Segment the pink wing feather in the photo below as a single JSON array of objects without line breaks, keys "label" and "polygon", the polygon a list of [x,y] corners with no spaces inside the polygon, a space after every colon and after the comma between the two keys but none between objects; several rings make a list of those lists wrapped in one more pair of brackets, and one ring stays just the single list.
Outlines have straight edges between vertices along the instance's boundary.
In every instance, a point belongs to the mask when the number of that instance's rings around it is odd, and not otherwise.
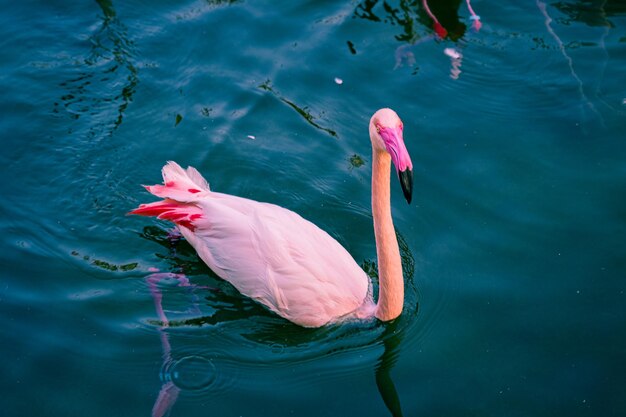
[{"label": "pink wing feather", "polygon": [[173,161],[169,161],[162,169],[164,185],[143,186],[151,193],[165,200],[147,204],[142,204],[136,209],[128,213],[146,216],[155,216],[160,219],[168,220],[191,230],[195,230],[194,222],[202,218],[202,209],[193,203],[200,197],[210,192],[209,184],[195,168],[189,167],[185,170]]}]

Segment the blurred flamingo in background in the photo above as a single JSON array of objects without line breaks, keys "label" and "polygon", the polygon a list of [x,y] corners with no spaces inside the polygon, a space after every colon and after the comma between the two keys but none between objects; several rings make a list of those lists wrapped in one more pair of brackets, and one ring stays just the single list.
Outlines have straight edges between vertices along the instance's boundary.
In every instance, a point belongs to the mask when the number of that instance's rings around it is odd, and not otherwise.
[{"label": "blurred flamingo in background", "polygon": [[[427,0],[422,0],[422,5],[427,15],[432,19],[433,23],[433,27],[436,33],[440,39],[444,39],[448,35],[448,31],[441,23],[437,17],[430,8]],[[476,14],[471,5],[471,0],[466,0],[466,4],[469,12],[470,12],[470,20],[472,20],[472,26],[474,30],[478,32],[482,26],[480,19],[480,16]]]},{"label": "blurred flamingo in background", "polygon": [[471,5],[471,4],[470,0],[466,0],[466,3],[471,16],[470,17],[470,18],[473,22],[472,27],[478,32],[482,26],[482,24],[480,20],[480,16],[475,13]]},{"label": "blurred flamingo in background", "polygon": [[[403,44],[396,49],[395,56],[395,69],[402,67],[404,63],[417,69],[414,51],[417,45],[430,40],[452,40],[456,45],[444,48],[444,53],[451,58],[450,78],[457,80],[460,76],[463,57],[462,49],[463,43],[458,46],[458,41],[463,37],[466,31],[466,25],[459,20],[458,10],[462,4],[462,0],[440,0],[436,2],[425,0],[421,0],[421,9],[417,12],[418,16],[423,11],[427,17],[427,21],[417,19],[429,28],[431,22],[434,33],[422,36],[412,32],[412,26],[405,27],[405,33],[412,34],[409,44]],[[472,27],[475,32],[479,32],[482,26],[480,16],[474,11],[470,0],[465,1],[470,16],[469,18],[472,22]],[[413,23],[412,19],[402,21],[392,16],[387,19],[399,25],[407,21]]]},{"label": "blurred flamingo in background", "polygon": [[168,162],[162,170],[164,185],[146,186],[147,190],[164,200],[141,205],[129,214],[153,216],[174,222],[182,234],[195,249],[202,260],[219,276],[229,282],[243,294],[257,301],[284,318],[304,327],[316,327],[346,319],[375,317],[386,322],[401,315],[404,298],[404,284],[399,250],[391,215],[390,200],[390,169],[393,161],[406,200],[410,203],[412,194],[412,163],[403,140],[403,124],[396,113],[389,109],[381,109],[370,118],[369,129],[373,155],[372,170],[372,209],[379,270],[379,302],[374,304],[370,279],[343,247],[327,233],[290,210],[275,205],[211,191],[207,182],[196,169],[190,167],[185,170],[174,162]]}]

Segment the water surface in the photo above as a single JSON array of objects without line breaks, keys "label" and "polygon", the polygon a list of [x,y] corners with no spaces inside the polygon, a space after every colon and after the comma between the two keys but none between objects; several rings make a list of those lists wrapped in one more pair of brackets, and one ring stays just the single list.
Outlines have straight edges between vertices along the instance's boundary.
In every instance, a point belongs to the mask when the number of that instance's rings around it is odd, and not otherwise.
[{"label": "water surface", "polygon": [[[420,1],[278,2],[226,1],[126,2],[102,1],[76,3],[31,1],[4,5],[0,14],[0,63],[2,163],[0,318],[0,355],[4,358],[2,416],[69,416],[208,415],[225,416],[416,415],[451,416],[621,416],[625,414],[626,233],[626,85],[626,6],[623,1],[470,2],[482,25],[478,30],[464,1],[431,1],[430,10],[445,30],[444,36]],[[392,324],[367,322],[304,330],[266,311],[214,275],[167,223],[124,214],[152,197],[138,185],[160,182],[159,170],[167,159],[199,168],[216,190],[282,205],[303,215],[333,235],[373,277],[377,270],[370,210],[370,147],[366,126],[373,111],[383,106],[393,107],[404,120],[406,142],[414,163],[414,203],[407,205],[396,181],[392,183],[393,214],[402,249],[407,287],[404,315]]]}]

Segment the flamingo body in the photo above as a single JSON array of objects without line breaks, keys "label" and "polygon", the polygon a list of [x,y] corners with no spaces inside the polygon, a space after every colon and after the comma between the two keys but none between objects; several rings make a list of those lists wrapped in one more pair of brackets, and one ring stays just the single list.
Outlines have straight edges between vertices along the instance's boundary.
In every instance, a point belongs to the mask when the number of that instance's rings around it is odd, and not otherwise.
[{"label": "flamingo body", "polygon": [[390,164],[394,162],[406,200],[410,203],[412,184],[412,165],[402,139],[402,124],[396,113],[388,109],[381,109],[372,116],[369,128],[373,151],[372,203],[380,277],[380,298],[378,304],[373,303],[370,279],[344,248],[327,233],[292,211],[275,205],[211,191],[207,182],[195,168],[184,169],[174,162],[168,162],[162,169],[164,185],[146,186],[147,190],[164,200],[142,205],[129,213],[148,216],[154,216],[174,222],[205,263],[220,277],[229,282],[243,294],[259,302],[277,314],[301,326],[316,327],[345,319],[374,317],[389,321],[401,314],[403,299],[403,279],[397,242],[391,218],[389,195],[389,180]]},{"label": "flamingo body", "polygon": [[343,247],[327,233],[294,212],[273,204],[263,203],[240,197],[210,191],[208,185],[193,168],[183,169],[173,161],[163,167],[164,186],[159,185],[146,187],[149,191],[165,200],[141,206],[131,214],[152,215],[174,221],[185,238],[195,249],[202,260],[219,276],[229,282],[243,294],[257,301],[284,318],[305,327],[318,327],[330,322],[352,317],[364,317],[374,306],[371,296],[369,278]]}]

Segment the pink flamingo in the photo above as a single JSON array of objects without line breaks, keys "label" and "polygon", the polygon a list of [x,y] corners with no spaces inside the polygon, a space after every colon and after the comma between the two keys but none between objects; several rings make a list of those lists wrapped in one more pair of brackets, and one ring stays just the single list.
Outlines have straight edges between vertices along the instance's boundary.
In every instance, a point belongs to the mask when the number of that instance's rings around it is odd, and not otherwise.
[{"label": "pink flamingo", "polygon": [[473,21],[473,28],[478,32],[482,26],[480,19],[480,16],[475,13],[471,5],[471,4],[470,0],[466,0],[466,3],[469,11],[471,15],[469,19]]},{"label": "pink flamingo", "polygon": [[[422,0],[422,5],[426,13],[433,21],[434,29],[440,39],[444,39],[448,34],[448,32],[439,21],[438,19],[429,7],[427,0]],[[467,7],[470,13],[470,20],[472,20],[472,26],[477,33],[483,25],[480,21],[480,16],[476,14],[471,5],[471,0],[466,0]]]},{"label": "pink flamingo", "polygon": [[433,21],[435,31],[440,38],[442,39],[446,37],[448,33],[447,31],[441,24],[437,18],[429,8],[427,0],[422,0],[422,4],[427,14]]},{"label": "pink flamingo", "polygon": [[401,315],[404,298],[404,285],[399,249],[391,216],[390,199],[390,168],[393,161],[406,199],[410,204],[412,193],[412,163],[403,140],[403,124],[396,113],[389,109],[381,109],[372,116],[369,126],[373,157],[372,170],[372,209],[379,270],[379,302],[374,304],[370,279],[343,247],[327,233],[290,210],[275,205],[211,191],[207,182],[195,168],[190,167],[185,170],[173,162],[168,162],[162,170],[164,185],[146,186],[147,191],[165,200],[141,205],[129,214],[153,216],[174,222],[205,263],[219,276],[229,282],[243,294],[255,300],[282,317],[304,327],[316,327],[346,319],[375,317],[386,322]]}]

